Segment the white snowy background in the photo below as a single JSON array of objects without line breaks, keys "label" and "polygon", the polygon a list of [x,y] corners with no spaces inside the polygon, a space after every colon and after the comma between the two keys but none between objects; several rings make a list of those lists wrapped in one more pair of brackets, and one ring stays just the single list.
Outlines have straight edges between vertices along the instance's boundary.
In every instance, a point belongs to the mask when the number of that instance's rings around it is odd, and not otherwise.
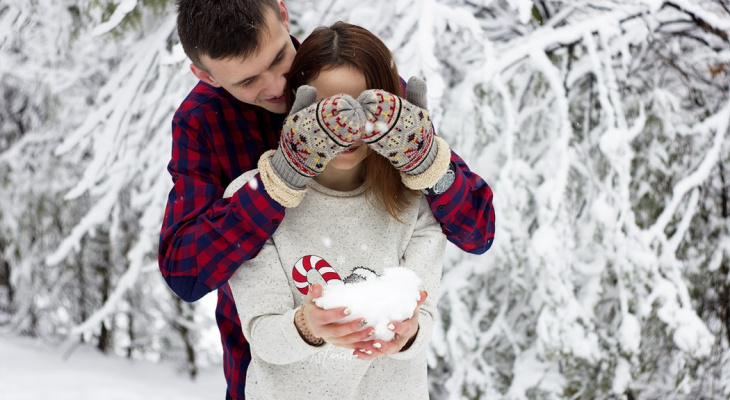
[{"label": "white snowy background", "polygon": [[[342,20],[364,26],[379,35],[394,53],[401,75],[425,77],[437,131],[492,187],[497,218],[496,240],[485,256],[466,255],[452,246],[448,251],[439,304],[441,315],[428,356],[433,399],[730,399],[728,341],[730,337],[730,92],[730,2],[726,0],[338,0],[290,0],[294,35],[303,40],[314,27]],[[176,37],[173,0],[0,0],[0,399],[46,399],[52,386],[57,399],[223,398],[220,346],[213,318],[214,294],[193,305],[179,301],[167,288],[157,268],[156,253],[159,229],[170,179],[165,169],[170,156],[170,122],[172,113],[195,82]]]}]

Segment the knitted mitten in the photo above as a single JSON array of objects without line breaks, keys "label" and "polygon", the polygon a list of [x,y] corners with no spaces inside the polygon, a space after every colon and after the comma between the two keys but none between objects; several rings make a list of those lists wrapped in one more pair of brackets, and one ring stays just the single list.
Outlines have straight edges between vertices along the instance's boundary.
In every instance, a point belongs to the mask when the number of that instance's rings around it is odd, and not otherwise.
[{"label": "knitted mitten", "polygon": [[301,191],[309,180],[323,171],[330,160],[353,144],[358,140],[365,123],[365,118],[361,105],[349,95],[335,95],[314,103],[317,96],[316,88],[305,85],[298,89],[295,102],[289,115],[284,122],[278,149],[265,153],[259,163],[263,181],[268,193],[281,204],[291,208],[300,202],[302,194],[294,193]]},{"label": "knitted mitten", "polygon": [[400,171],[404,174],[403,178],[405,185],[413,189],[423,189],[436,183],[447,169],[450,158],[450,150],[445,142],[435,136],[426,105],[426,83],[419,78],[412,76],[407,85],[406,100],[382,90],[366,90],[357,98],[363,107],[367,120],[364,133],[361,137],[371,148],[386,158]]}]

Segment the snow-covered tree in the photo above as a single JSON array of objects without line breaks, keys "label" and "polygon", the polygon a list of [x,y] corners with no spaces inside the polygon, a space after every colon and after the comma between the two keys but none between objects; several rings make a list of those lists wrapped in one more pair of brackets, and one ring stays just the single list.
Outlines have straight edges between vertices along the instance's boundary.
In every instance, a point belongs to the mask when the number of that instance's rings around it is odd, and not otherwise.
[{"label": "snow-covered tree", "polygon": [[[450,247],[440,295],[440,316],[429,357],[433,398],[506,399],[585,399],[726,398],[730,393],[728,347],[730,343],[730,138],[730,3],[726,0],[374,0],[370,2],[291,0],[292,33],[302,40],[314,27],[342,20],[372,29],[392,50],[402,77],[424,76],[437,131],[495,191],[497,238],[487,255],[471,256]],[[0,4],[0,91],[5,103],[0,119],[0,322],[16,331],[56,340],[91,342],[103,350],[130,357],[173,358],[191,375],[218,355],[199,340],[214,324],[195,304],[181,303],[166,287],[156,267],[157,238],[170,181],[165,169],[170,157],[170,116],[195,83],[176,37],[172,0],[52,0],[47,2],[7,0]]]},{"label": "snow-covered tree", "polygon": [[93,342],[100,350],[137,357],[177,359],[191,375],[217,355],[197,354],[203,348],[195,342],[200,333],[215,326],[211,318],[197,312],[197,305],[183,305],[165,286],[156,268],[156,235],[164,209],[159,206],[169,183],[164,171],[169,155],[169,123],[172,110],[192,84],[188,76],[178,74],[183,56],[173,53],[175,28],[171,1],[56,1],[44,2],[11,1],[0,7],[2,88],[11,105],[2,116],[2,178],[3,189],[0,234],[2,254],[0,287],[4,288],[2,302],[6,322],[16,331],[53,340]]},{"label": "snow-covered tree", "polygon": [[[475,170],[482,172],[495,189],[498,233],[489,261],[455,253],[444,278],[442,336],[434,341],[435,391],[445,397],[490,398],[694,398],[727,393],[728,373],[718,361],[711,372],[704,373],[715,342],[715,354],[723,355],[728,343],[721,329],[711,333],[696,312],[697,304],[708,294],[706,285],[691,286],[688,277],[707,277],[707,270],[688,268],[688,260],[704,266],[714,259],[717,268],[729,255],[720,244],[727,235],[728,218],[717,218],[713,229],[700,228],[699,204],[712,207],[705,212],[719,217],[728,187],[722,183],[721,166],[728,161],[728,78],[723,69],[727,61],[727,10],[718,2],[575,2],[540,2],[531,7],[523,2],[490,2],[471,8],[471,15],[485,14],[496,17],[479,20],[483,35],[464,39],[464,43],[488,43],[481,59],[466,52],[455,54],[470,57],[461,62],[463,77],[444,99],[440,133],[453,136]],[[716,231],[719,241],[704,235],[701,240],[690,241],[690,226],[701,232]],[[702,186],[716,187],[714,199],[701,198]],[[448,20],[456,27],[463,19]],[[463,109],[474,110],[465,119]]]}]

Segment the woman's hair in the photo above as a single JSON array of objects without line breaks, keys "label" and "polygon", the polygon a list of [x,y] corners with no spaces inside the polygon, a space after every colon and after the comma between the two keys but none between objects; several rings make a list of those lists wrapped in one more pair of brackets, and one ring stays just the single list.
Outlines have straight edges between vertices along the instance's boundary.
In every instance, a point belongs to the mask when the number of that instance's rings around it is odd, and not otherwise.
[{"label": "woman's hair", "polygon": [[[358,26],[342,22],[338,22],[329,27],[320,27],[314,30],[300,46],[290,70],[286,93],[289,108],[293,104],[295,91],[300,87],[316,79],[320,72],[339,67],[349,67],[364,73],[367,89],[381,89],[403,97],[401,81],[391,53],[384,43],[368,30]],[[368,148],[368,155],[364,162],[364,178],[366,194],[370,200],[398,220],[398,216],[411,202],[416,192],[405,187],[398,172],[387,159]]]}]

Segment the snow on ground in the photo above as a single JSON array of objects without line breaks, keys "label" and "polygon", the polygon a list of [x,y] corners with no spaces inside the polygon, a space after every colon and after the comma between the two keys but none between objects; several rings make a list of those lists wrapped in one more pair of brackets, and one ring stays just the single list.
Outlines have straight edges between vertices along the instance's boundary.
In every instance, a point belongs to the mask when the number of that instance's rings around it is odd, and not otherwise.
[{"label": "snow on ground", "polygon": [[30,339],[14,337],[3,333],[0,337],[0,400],[43,400],[47,399],[66,400],[173,400],[225,399],[225,388],[222,367],[202,371],[196,381],[191,381],[187,377],[176,372],[175,365],[168,363],[155,363],[143,361],[132,361],[115,356],[105,356],[91,347],[79,347],[64,361],[62,349],[51,347]]}]

